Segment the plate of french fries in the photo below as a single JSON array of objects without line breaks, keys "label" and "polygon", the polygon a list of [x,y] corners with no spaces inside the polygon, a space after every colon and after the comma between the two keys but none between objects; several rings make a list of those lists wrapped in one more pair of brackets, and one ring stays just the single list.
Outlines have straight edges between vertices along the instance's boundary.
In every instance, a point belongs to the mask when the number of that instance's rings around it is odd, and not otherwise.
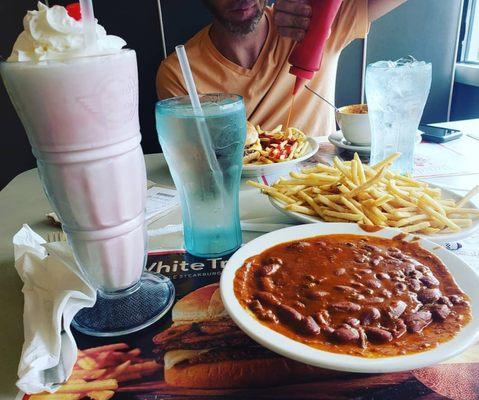
[{"label": "plate of french fries", "polygon": [[309,138],[299,129],[292,127],[285,129],[280,124],[272,130],[264,130],[259,125],[255,126],[247,121],[247,135],[243,160],[243,176],[251,177],[277,173],[290,170],[297,163],[303,161],[311,157],[317,152],[319,145],[313,138]]},{"label": "plate of french fries", "polygon": [[291,172],[288,177],[283,177],[270,186],[248,180],[249,185],[256,187],[269,196],[273,205],[281,211],[299,221],[307,223],[328,222],[351,222],[371,226],[399,228],[406,233],[413,233],[439,243],[456,240],[466,237],[479,228],[479,209],[471,200],[479,191],[479,185],[462,197],[450,191],[393,172],[389,169],[400,153],[395,153],[373,166],[364,165],[356,153],[353,160],[345,162],[336,157],[332,166],[321,164],[303,169],[299,172]]}]

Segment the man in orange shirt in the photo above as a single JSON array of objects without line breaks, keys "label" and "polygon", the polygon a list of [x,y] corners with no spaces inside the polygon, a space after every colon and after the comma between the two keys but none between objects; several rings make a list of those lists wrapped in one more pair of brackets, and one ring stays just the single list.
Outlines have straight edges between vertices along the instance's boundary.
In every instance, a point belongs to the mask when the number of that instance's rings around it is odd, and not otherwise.
[{"label": "man in orange shirt", "polygon": [[[220,92],[240,94],[244,97],[248,120],[269,130],[286,121],[295,78],[289,73],[288,57],[295,43],[303,38],[310,22],[311,8],[308,0],[277,0],[274,7],[266,7],[266,0],[202,0],[213,15],[213,22],[195,35],[185,45],[199,94]],[[332,27],[323,56],[321,67],[309,83],[310,87],[324,97],[334,101],[337,66],[341,51],[353,40],[367,36],[370,23],[406,1],[402,0],[344,0]],[[329,106],[315,97],[303,87],[298,91],[290,124],[302,130],[310,136],[328,135],[335,130],[334,113]],[[157,92],[160,99],[187,94],[176,54],[172,54],[160,64],[157,76]]]}]

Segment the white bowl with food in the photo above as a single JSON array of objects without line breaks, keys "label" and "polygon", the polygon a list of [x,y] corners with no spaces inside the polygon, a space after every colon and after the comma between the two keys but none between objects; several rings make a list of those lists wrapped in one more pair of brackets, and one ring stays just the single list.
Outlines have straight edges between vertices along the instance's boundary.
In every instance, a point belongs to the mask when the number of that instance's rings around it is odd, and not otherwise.
[{"label": "white bowl with food", "polygon": [[286,177],[270,186],[254,182],[248,182],[253,186],[257,187],[270,196],[271,202],[276,208],[299,221],[307,223],[325,222],[350,222],[397,228],[407,233],[413,233],[439,243],[457,240],[468,236],[479,229],[479,210],[471,200],[478,190],[476,188],[463,198],[448,190],[396,174],[388,169],[398,152],[374,166],[363,165],[357,154],[352,161],[344,162],[335,157],[333,166],[321,164],[304,169],[300,172],[290,172],[290,178]]},{"label": "white bowl with food", "polygon": [[367,104],[356,104],[339,108],[336,112],[336,119],[347,142],[351,143],[352,145],[363,146],[370,146],[371,142],[371,130],[368,112],[368,108]]},{"label": "white bowl with food", "polygon": [[265,175],[285,173],[293,169],[296,164],[306,160],[315,155],[319,147],[319,143],[296,128],[289,128],[283,131],[281,125],[270,131],[263,130],[259,127],[254,127],[249,121],[247,124],[247,133],[243,161],[242,177],[255,177]]},{"label": "white bowl with food", "polygon": [[358,224],[332,223],[296,226],[269,233],[250,242],[236,252],[230,259],[221,276],[221,295],[227,311],[239,327],[261,345],[284,356],[314,366],[343,371],[369,373],[386,373],[420,368],[443,361],[460,353],[476,342],[479,337],[479,276],[457,256],[432,242],[389,228],[361,228]]}]

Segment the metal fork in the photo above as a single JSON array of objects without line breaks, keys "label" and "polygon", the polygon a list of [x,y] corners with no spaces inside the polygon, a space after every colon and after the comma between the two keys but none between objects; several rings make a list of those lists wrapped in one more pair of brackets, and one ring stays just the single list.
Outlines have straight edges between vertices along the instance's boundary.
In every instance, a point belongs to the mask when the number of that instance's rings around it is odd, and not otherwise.
[{"label": "metal fork", "polygon": [[47,239],[46,239],[48,243],[59,242],[63,242],[67,241],[67,237],[65,233],[62,231],[57,231],[53,232],[48,232],[47,235]]}]

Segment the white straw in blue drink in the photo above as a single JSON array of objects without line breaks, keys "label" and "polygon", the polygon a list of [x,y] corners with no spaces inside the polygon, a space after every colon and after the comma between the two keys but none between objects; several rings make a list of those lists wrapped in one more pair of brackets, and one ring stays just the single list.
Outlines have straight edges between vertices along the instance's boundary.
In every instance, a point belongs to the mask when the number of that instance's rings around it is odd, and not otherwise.
[{"label": "white straw in blue drink", "polygon": [[179,61],[182,72],[193,109],[196,115],[201,116],[203,115],[202,109],[198,94],[196,88],[191,70],[189,64],[185,48],[182,44],[175,47],[175,48]]},{"label": "white straw in blue drink", "polygon": [[194,81],[185,49],[183,45],[178,45],[175,48],[186,85],[189,96],[192,106],[194,114],[200,118],[197,118],[197,123],[200,139],[209,168],[211,171],[219,192],[222,193],[224,189],[223,182],[224,184],[223,174],[220,168],[209,133],[205,118],[202,118],[204,115]]},{"label": "white straw in blue drink", "polygon": [[83,24],[84,33],[85,39],[85,44],[86,48],[93,48],[96,44],[96,33],[94,15],[92,0],[80,0],[81,16],[81,20]]}]

